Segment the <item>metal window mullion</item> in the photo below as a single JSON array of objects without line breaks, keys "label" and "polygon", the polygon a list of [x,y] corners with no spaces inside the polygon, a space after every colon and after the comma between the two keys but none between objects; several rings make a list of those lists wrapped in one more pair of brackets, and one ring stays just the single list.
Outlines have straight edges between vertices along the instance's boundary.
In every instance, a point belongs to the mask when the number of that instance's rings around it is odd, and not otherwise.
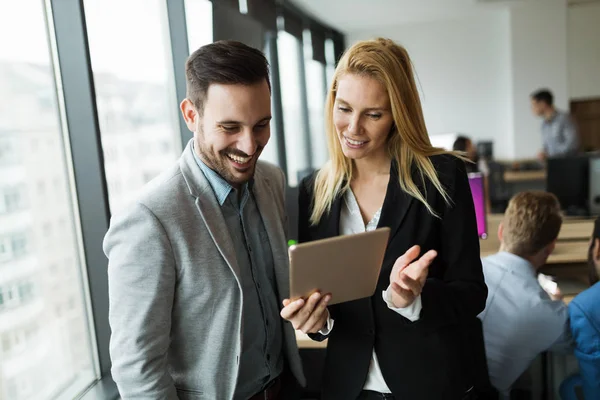
[{"label": "metal window mullion", "polygon": [[[173,71],[175,79],[175,83],[176,105],[186,97],[186,87],[185,64],[189,54],[189,47],[186,21],[185,0],[166,0],[167,7],[168,23]],[[192,132],[188,129],[181,113],[177,112],[180,132],[181,144],[183,149],[192,137]]]},{"label": "metal window mullion", "polygon": [[307,165],[305,169],[311,169],[313,164],[313,163],[310,127],[308,102],[307,93],[307,82],[303,39],[300,39],[300,44],[298,47],[299,73],[300,85],[300,95],[301,117],[303,125],[303,141],[305,149],[305,161]]},{"label": "metal window mullion", "polygon": [[281,89],[281,84],[279,72],[279,67],[277,33],[269,30],[266,34],[266,39],[268,43],[269,60],[271,68],[271,84],[273,111],[273,120],[276,136],[277,154],[280,167],[285,175],[289,180],[287,164],[286,146],[285,141],[282,100]]},{"label": "metal window mullion", "polygon": [[71,155],[72,170],[76,200],[74,208],[78,213],[81,234],[80,239],[83,251],[81,255],[87,276],[93,322],[97,347],[100,371],[103,376],[110,374],[108,306],[107,260],[102,250],[102,242],[109,225],[109,204],[96,102],[95,91],[83,5],[83,1],[45,0],[51,9],[53,32],[51,39],[56,49],[55,58],[58,62],[57,68],[59,81],[57,86],[62,90],[62,109],[64,118],[65,136],[69,142],[67,153]]}]

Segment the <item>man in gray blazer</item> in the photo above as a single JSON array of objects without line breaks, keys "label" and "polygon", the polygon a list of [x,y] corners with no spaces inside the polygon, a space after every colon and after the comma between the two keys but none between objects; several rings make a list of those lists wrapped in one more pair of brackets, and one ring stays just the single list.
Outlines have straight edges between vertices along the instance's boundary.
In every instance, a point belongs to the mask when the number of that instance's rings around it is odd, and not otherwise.
[{"label": "man in gray blazer", "polygon": [[187,98],[180,104],[183,117],[194,136],[175,165],[148,184],[140,198],[123,212],[113,216],[103,246],[109,260],[109,283],[112,373],[122,399],[282,399],[289,384],[283,382],[284,371],[301,385],[305,384],[293,328],[279,318],[280,306],[289,293],[283,173],[276,167],[257,160],[270,136],[270,86],[267,60],[261,52],[237,42],[226,41],[204,46],[192,54],[186,62]]}]

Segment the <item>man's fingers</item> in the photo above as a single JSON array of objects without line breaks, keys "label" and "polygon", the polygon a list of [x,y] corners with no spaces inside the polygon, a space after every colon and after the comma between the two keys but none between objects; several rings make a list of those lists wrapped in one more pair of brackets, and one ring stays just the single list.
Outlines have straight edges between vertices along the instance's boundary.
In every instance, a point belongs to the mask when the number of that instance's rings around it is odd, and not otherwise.
[{"label": "man's fingers", "polygon": [[301,299],[295,301],[290,304],[282,309],[280,313],[281,317],[289,321],[294,325],[294,329],[298,329],[306,323],[306,321],[310,316],[318,301],[321,297],[319,292],[314,293],[305,301]]},{"label": "man's fingers", "polygon": [[292,302],[290,303],[288,299],[288,305],[287,305],[281,310],[280,314],[283,319],[288,320],[289,320],[304,306],[305,302],[303,299],[299,299]]},{"label": "man's fingers", "polygon": [[322,327],[324,322],[323,317],[328,315],[327,308],[328,303],[331,299],[331,295],[326,295],[321,299],[304,324],[299,328],[302,332],[306,333],[310,333],[318,331]]}]

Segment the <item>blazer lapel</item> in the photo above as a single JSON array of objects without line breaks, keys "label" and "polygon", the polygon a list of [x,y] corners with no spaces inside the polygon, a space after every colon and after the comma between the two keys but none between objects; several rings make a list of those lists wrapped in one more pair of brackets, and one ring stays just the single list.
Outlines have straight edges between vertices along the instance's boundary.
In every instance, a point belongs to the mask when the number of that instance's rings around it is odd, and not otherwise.
[{"label": "blazer lapel", "polygon": [[286,219],[279,213],[279,208],[273,199],[274,194],[271,186],[269,180],[257,173],[254,178],[253,194],[265,228],[269,241],[273,258],[275,275],[280,301],[289,296],[289,278],[288,267],[289,263],[287,245],[287,239],[285,229],[280,222]]},{"label": "blazer lapel", "polygon": [[[399,184],[399,180],[398,167],[396,162],[392,161],[390,172],[390,177],[378,227],[389,227],[391,230],[388,244],[395,235],[401,226],[406,216],[408,211],[413,204],[414,198],[402,190]],[[413,180],[415,177],[413,172],[413,174]]]},{"label": "blazer lapel", "polygon": [[180,159],[180,168],[190,191],[190,194],[196,198],[195,203],[198,210],[214,243],[239,282],[240,278],[240,272],[236,257],[235,249],[219,204],[209,183],[197,164],[193,154],[192,140],[190,140]]}]

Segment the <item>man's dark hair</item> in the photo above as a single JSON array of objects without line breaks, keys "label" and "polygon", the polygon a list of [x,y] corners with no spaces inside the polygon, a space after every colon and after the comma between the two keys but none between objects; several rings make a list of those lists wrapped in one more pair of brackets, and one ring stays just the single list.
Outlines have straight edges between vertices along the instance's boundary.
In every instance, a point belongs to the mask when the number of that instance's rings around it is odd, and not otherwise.
[{"label": "man's dark hair", "polygon": [[593,232],[588,255],[589,270],[589,274],[590,284],[592,285],[599,281],[598,271],[595,266],[593,259],[593,250],[595,243],[596,239],[600,239],[600,217],[598,217],[595,222],[594,230]]},{"label": "man's dark hair", "polygon": [[454,142],[453,145],[453,150],[456,151],[463,151],[463,152],[467,151],[467,144],[470,140],[468,137],[464,136],[458,136]]},{"label": "man's dark hair", "polygon": [[269,69],[269,64],[264,54],[258,50],[236,41],[218,41],[201,47],[189,56],[186,62],[186,96],[201,114],[203,111],[208,89],[211,84],[238,84],[249,85],[258,83],[266,80],[270,90]]},{"label": "man's dark hair", "polygon": [[531,98],[538,102],[542,102],[548,105],[549,106],[553,106],[553,94],[547,89],[540,89],[542,90],[538,90],[531,94]]}]

